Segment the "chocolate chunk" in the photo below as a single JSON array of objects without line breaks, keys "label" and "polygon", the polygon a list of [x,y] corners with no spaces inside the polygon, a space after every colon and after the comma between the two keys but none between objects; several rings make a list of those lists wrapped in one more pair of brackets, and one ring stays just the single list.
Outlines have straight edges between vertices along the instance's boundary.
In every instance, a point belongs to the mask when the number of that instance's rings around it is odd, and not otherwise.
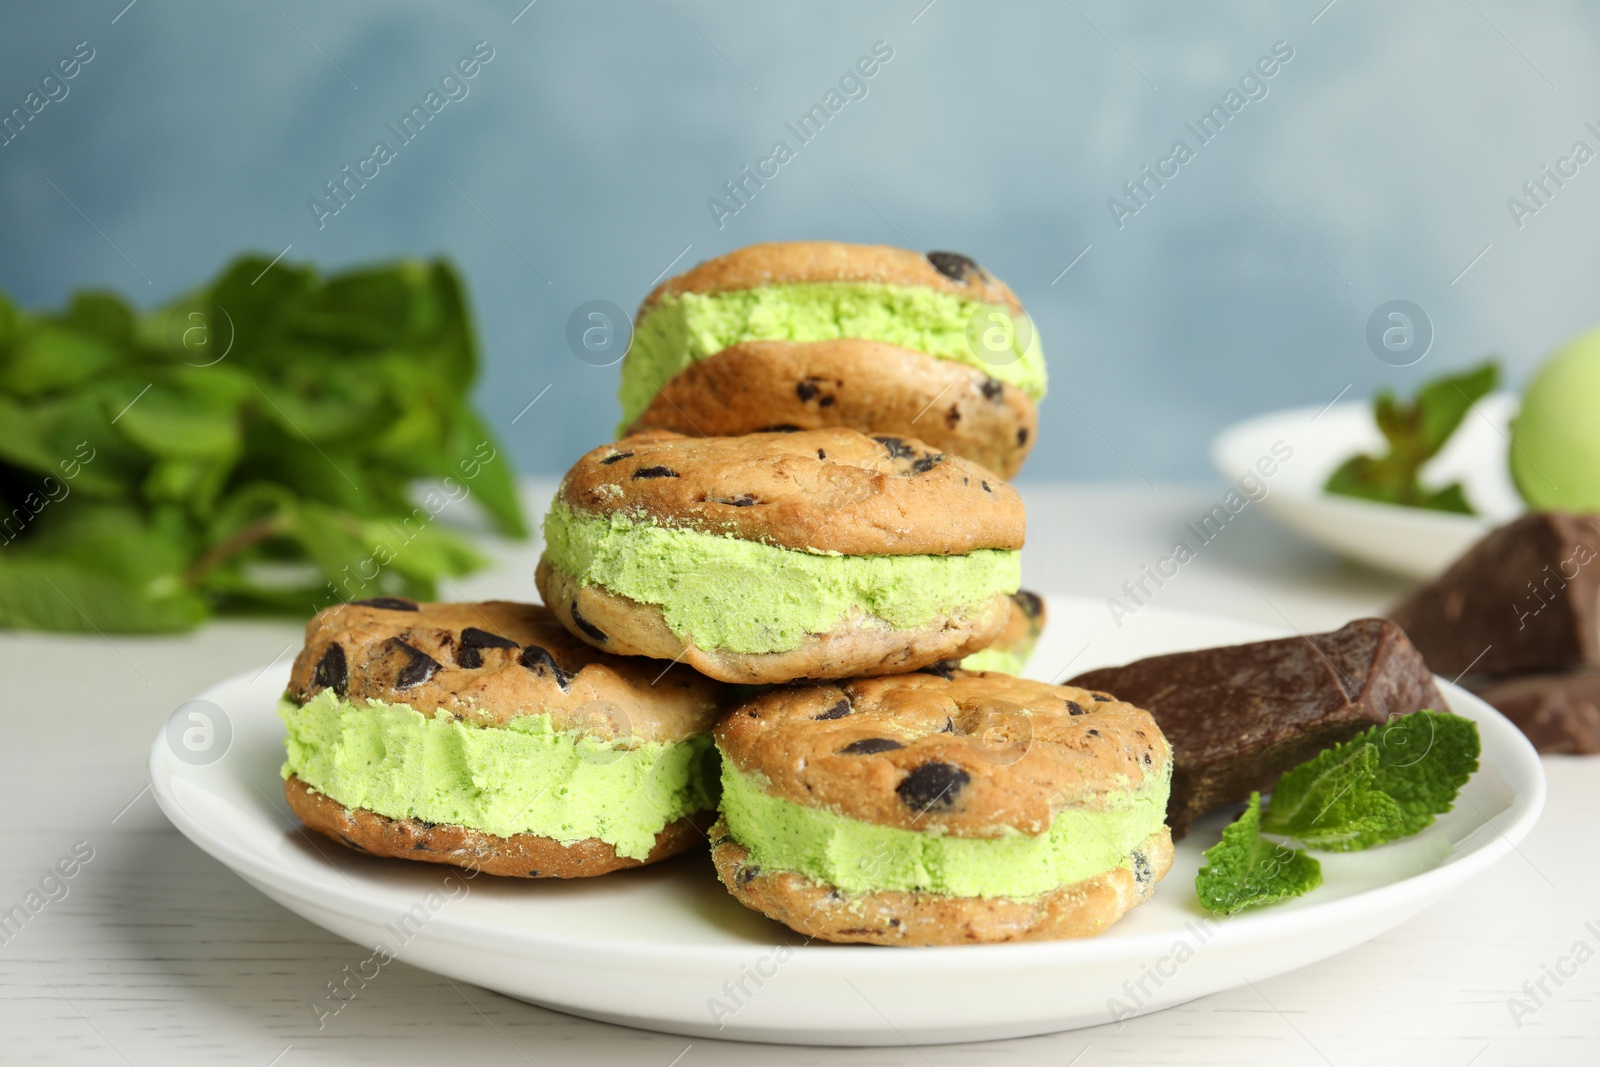
[{"label": "chocolate chunk", "polygon": [[353,605],[388,610],[414,612],[420,611],[417,603],[407,598],[395,597],[378,597],[351,602]]},{"label": "chocolate chunk", "polygon": [[341,646],[336,643],[331,643],[314,670],[312,678],[312,686],[331,689],[340,696],[346,695],[348,686],[348,669],[346,656]]},{"label": "chocolate chunk", "polygon": [[992,493],[993,491],[987,480],[980,480],[981,487],[985,492]]},{"label": "chocolate chunk", "polygon": [[826,455],[825,450],[819,448],[817,451],[817,455],[819,460],[826,460]]},{"label": "chocolate chunk", "polygon": [[966,285],[972,277],[984,278],[984,272],[974,260],[963,254],[944,251],[932,251],[925,254],[931,265],[943,275],[952,280]]},{"label": "chocolate chunk", "polygon": [[438,661],[397,637],[390,639],[390,645],[406,654],[408,661],[397,673],[393,688],[400,691],[406,690],[429,681],[442,666]]},{"label": "chocolate chunk", "polygon": [[604,643],[609,640],[607,635],[595,625],[582,616],[574,599],[570,606],[570,615],[573,622],[584,634],[596,641]]},{"label": "chocolate chunk", "polygon": [[517,643],[501,635],[473,627],[467,627],[460,633],[460,642],[462,646],[480,649],[508,649],[518,647]]},{"label": "chocolate chunk", "polygon": [[826,710],[814,716],[813,719],[817,721],[839,719],[851,714],[853,709],[847,699],[841,699]]},{"label": "chocolate chunk", "polygon": [[943,660],[918,669],[915,673],[925,673],[937,676],[949,681],[954,677],[954,673],[959,667],[959,660]]},{"label": "chocolate chunk", "polygon": [[831,407],[835,402],[835,397],[831,395],[827,395],[822,397],[818,402],[819,407],[824,408]]},{"label": "chocolate chunk", "polygon": [[910,458],[915,456],[915,451],[906,446],[901,438],[890,436],[875,436],[874,439],[885,446],[891,459]]},{"label": "chocolate chunk", "polygon": [[1086,710],[1080,705],[1074,701],[1066,700],[1064,702],[1068,710],[1069,716],[1077,716],[1086,714]]},{"label": "chocolate chunk", "polygon": [[411,845],[411,850],[416,851],[428,851],[429,847],[427,844],[420,842]]},{"label": "chocolate chunk", "polygon": [[797,383],[795,389],[798,399],[803,402],[808,402],[815,398],[819,391],[817,386],[811,378]]},{"label": "chocolate chunk", "polygon": [[540,870],[528,870],[528,877],[535,878],[540,877]]},{"label": "chocolate chunk", "polygon": [[930,811],[941,812],[952,810],[960,793],[970,781],[970,775],[963,768],[944,762],[931,761],[914,768],[896,788],[896,792],[905,805],[921,813]]},{"label": "chocolate chunk", "polygon": [[1149,860],[1143,851],[1137,849],[1130,853],[1130,858],[1132,862],[1133,874],[1138,885],[1143,886],[1149,884],[1153,877],[1153,870]]},{"label": "chocolate chunk", "polygon": [[716,499],[715,502],[736,507],[746,507],[755,505],[758,501],[752,494],[747,493],[738,497],[727,499]]},{"label": "chocolate chunk", "polygon": [[1090,671],[1073,678],[1070,685],[1111,693],[1150,712],[1173,747],[1174,773],[1167,818],[1175,837],[1181,837],[1199,815],[1245,800],[1253,790],[1269,791],[1283,772],[1372,725],[1422,709],[1449,710],[1421,657],[1398,626],[1386,620],[1363,618],[1334,632],[1152,657],[1123,666]]},{"label": "chocolate chunk", "polygon": [[903,743],[887,738],[866,738],[851,743],[839,750],[839,754],[846,755],[864,755],[875,754],[904,748]]},{"label": "chocolate chunk", "polygon": [[1016,439],[1018,446],[1025,445],[1028,439],[1029,431],[1027,427],[1019,427],[1016,434]]},{"label": "chocolate chunk", "polygon": [[1100,702],[1109,702],[1114,700],[1115,698],[1109,695],[1098,693],[1092,694],[1095,701]]},{"label": "chocolate chunk", "polygon": [[1548,672],[1600,665],[1600,516],[1552,512],[1527,515],[1486,535],[1436,579],[1414,592],[1388,613],[1401,626],[1435,672],[1453,678],[1467,671],[1487,675],[1521,672]]},{"label": "chocolate chunk", "polygon": [[926,473],[942,462],[946,458],[944,454],[936,453],[931,453],[916,460],[912,465],[912,470],[917,473]]},{"label": "chocolate chunk", "polygon": [[536,673],[549,672],[562,691],[568,691],[573,674],[564,670],[557,664],[549,651],[537,645],[530,645],[524,648],[519,658],[520,665]]},{"label": "chocolate chunk", "polygon": [[1562,674],[1532,674],[1492,680],[1475,680],[1472,685],[1474,692],[1516,724],[1540,753],[1600,754],[1600,671],[1592,669]]},{"label": "chocolate chunk", "polygon": [[760,873],[760,867],[755,865],[745,865],[740,868],[737,875],[738,880],[742,886],[748,886]]},{"label": "chocolate chunk", "polygon": [[800,432],[800,426],[785,423],[772,425],[760,428],[752,432],[761,433],[789,433]]},{"label": "chocolate chunk", "polygon": [[981,386],[982,395],[991,402],[997,402],[1001,399],[1003,392],[1003,385],[999,380],[992,377],[986,377]]},{"label": "chocolate chunk", "polygon": [[467,627],[460,633],[460,646],[456,657],[457,665],[465,669],[477,669],[483,665],[482,649],[506,649],[518,647],[516,642],[497,634],[473,627]]},{"label": "chocolate chunk", "polygon": [[1043,603],[1038,594],[1027,590],[1019,590],[1011,596],[1026,618],[1031,620],[1039,618],[1043,610]]},{"label": "chocolate chunk", "polygon": [[635,452],[621,452],[615,453],[605,458],[600,461],[602,465],[610,465],[620,461],[620,460],[634,456]]},{"label": "chocolate chunk", "polygon": [[679,474],[664,465],[637,469],[631,477],[636,480],[643,479],[672,478],[678,478]]},{"label": "chocolate chunk", "polygon": [[958,425],[961,419],[961,412],[958,404],[952,406],[946,411],[945,418],[948,428],[952,429]]}]

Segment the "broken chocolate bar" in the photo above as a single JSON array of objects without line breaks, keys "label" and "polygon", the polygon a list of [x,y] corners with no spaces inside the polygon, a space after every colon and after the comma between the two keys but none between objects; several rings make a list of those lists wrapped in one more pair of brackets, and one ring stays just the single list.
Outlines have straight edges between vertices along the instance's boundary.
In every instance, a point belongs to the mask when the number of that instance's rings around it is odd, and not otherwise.
[{"label": "broken chocolate bar", "polygon": [[1384,619],[1361,619],[1334,632],[1159,656],[1079,675],[1070,684],[1110,694],[1150,711],[1174,749],[1174,775],[1167,819],[1175,838],[1183,836],[1197,817],[1222,807],[1247,800],[1252,791],[1269,791],[1283,772],[1376,723],[1423,709],[1448,710],[1429,670],[1399,627]]},{"label": "broken chocolate bar", "polygon": [[1559,674],[1536,674],[1478,681],[1472,687],[1475,693],[1500,711],[1524,733],[1540,753],[1600,754],[1600,669]]},{"label": "broken chocolate bar", "polygon": [[1434,671],[1449,678],[1466,673],[1489,675],[1523,672],[1552,672],[1600,663],[1600,517],[1549,512],[1527,515],[1486,535],[1432,582],[1416,590],[1390,612]]}]

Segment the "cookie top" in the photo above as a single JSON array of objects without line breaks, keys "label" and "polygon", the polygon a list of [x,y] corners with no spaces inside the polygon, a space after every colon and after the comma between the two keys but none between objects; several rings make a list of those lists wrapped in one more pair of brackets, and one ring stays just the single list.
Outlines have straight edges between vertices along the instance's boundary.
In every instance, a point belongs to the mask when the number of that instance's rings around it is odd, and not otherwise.
[{"label": "cookie top", "polygon": [[1020,468],[1037,436],[1037,408],[1028,394],[974,366],[881,342],[852,337],[816,341],[756,340],[740,342],[685,367],[665,383],[628,432],[657,427],[693,436],[735,436],[782,424],[804,430],[840,426],[871,434],[914,436],[932,446],[968,458],[1009,479]]},{"label": "cookie top", "polygon": [[295,660],[287,693],[301,702],[328,688],[353,701],[373,700],[407,705],[430,717],[445,713],[484,726],[501,725],[519,716],[548,714],[557,730],[580,730],[605,738],[632,736],[647,742],[673,742],[710,732],[726,689],[686,667],[673,666],[665,671],[654,661],[609,655],[573,638],[546,606],[499,601],[419,604],[403,598],[386,597],[332,606],[313,617],[307,625],[305,645]]},{"label": "cookie top", "polygon": [[779,284],[843,282],[930,288],[983,302],[1002,302],[1021,310],[1014,293],[965,254],[946,252],[919,253],[889,246],[852,244],[829,241],[757,243],[703,262],[688,271],[660,283],[646,298],[640,308],[640,317],[664,298],[687,292],[704,294]]},{"label": "cookie top", "polygon": [[1035,835],[1048,829],[1056,813],[1065,809],[1104,810],[1112,800],[1169,774],[1170,749],[1150,713],[1100,693],[991,673],[954,670],[883,677],[829,685],[778,688],[755,697],[733,710],[715,729],[718,746],[739,772],[757,776],[769,794],[805,806],[826,808],[869,823],[966,837],[996,837],[1015,830]]},{"label": "cookie top", "polygon": [[590,451],[567,473],[557,496],[575,511],[629,518],[806,551],[852,555],[956,555],[980,549],[1021,549],[1025,530],[1024,506],[1015,490],[986,469],[960,457],[936,451],[914,438],[870,437],[850,429],[834,428],[786,433],[758,433],[737,437],[690,438],[668,431],[648,431]]}]

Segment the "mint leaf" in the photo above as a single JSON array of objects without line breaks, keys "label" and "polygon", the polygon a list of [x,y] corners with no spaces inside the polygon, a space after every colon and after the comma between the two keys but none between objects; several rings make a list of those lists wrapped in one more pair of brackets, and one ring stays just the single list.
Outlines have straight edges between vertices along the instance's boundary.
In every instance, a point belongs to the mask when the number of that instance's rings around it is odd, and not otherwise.
[{"label": "mint leaf", "polygon": [[485,561],[453,526],[476,510],[505,536],[527,536],[509,458],[471,407],[478,351],[466,293],[447,262],[404,260],[322,276],[314,268],[245,255],[209,283],[160,308],[139,312],[113,292],[80,292],[56,312],[23,312],[0,294],[0,517],[11,518],[0,539],[0,627],[145,632],[187,628],[217,609],[309,612],[334,599],[383,592],[431,598],[440,579],[481,567]]},{"label": "mint leaf", "polygon": [[1398,803],[1374,785],[1380,758],[1379,749],[1372,743],[1328,749],[1282,776],[1261,821],[1264,831],[1292,837],[1312,848],[1337,850],[1340,844],[1363,835],[1395,832],[1405,818]]},{"label": "mint leaf", "polygon": [[1481,747],[1477,725],[1469,719],[1425,709],[1373,727],[1330,752],[1368,743],[1379,751],[1372,784],[1397,802],[1403,819],[1388,831],[1366,831],[1330,849],[1338,851],[1357,850],[1415,834],[1434,822],[1436,815],[1450,811],[1461,788],[1478,768]]},{"label": "mint leaf", "polygon": [[1420,479],[1421,468],[1439,453],[1478,400],[1492,392],[1499,380],[1499,367],[1492,360],[1472,370],[1426,383],[1411,403],[1403,402],[1386,390],[1374,399],[1374,419],[1388,446],[1383,455],[1362,454],[1351,457],[1331,474],[1324,486],[1325,492],[1386,503],[1467,514],[1474,513],[1459,482],[1435,489],[1424,487]]},{"label": "mint leaf", "polygon": [[1315,858],[1261,836],[1261,801],[1259,793],[1253,793],[1246,811],[1222,833],[1221,840],[1204,853],[1206,862],[1196,877],[1196,893],[1203,907],[1215,913],[1232,913],[1246,908],[1263,906],[1302,895],[1322,884],[1321,866]]}]

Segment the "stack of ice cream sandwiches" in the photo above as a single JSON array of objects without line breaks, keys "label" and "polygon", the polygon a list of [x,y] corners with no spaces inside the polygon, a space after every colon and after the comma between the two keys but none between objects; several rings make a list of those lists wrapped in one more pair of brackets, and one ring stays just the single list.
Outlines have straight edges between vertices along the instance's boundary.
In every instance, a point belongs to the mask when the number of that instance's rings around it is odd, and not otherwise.
[{"label": "stack of ice cream sandwiches", "polygon": [[709,845],[720,881],[744,904],[820,940],[907,945],[1091,936],[1149,897],[1173,859],[1167,819],[1172,753],[1152,715],[1105,692],[1017,678],[1045,620],[1042,600],[1019,589],[1025,515],[1009,483],[1033,445],[1047,374],[1033,327],[1011,290],[965,255],[806,241],[746,247],[666,280],[644,299],[621,374],[622,437],[589,451],[566,474],[544,521],[545,544],[536,579],[545,604],[420,604],[390,598],[335,606],[312,620],[281,711],[289,729],[284,777],[290,802],[308,825],[364,852],[526,877],[594,876]]}]

